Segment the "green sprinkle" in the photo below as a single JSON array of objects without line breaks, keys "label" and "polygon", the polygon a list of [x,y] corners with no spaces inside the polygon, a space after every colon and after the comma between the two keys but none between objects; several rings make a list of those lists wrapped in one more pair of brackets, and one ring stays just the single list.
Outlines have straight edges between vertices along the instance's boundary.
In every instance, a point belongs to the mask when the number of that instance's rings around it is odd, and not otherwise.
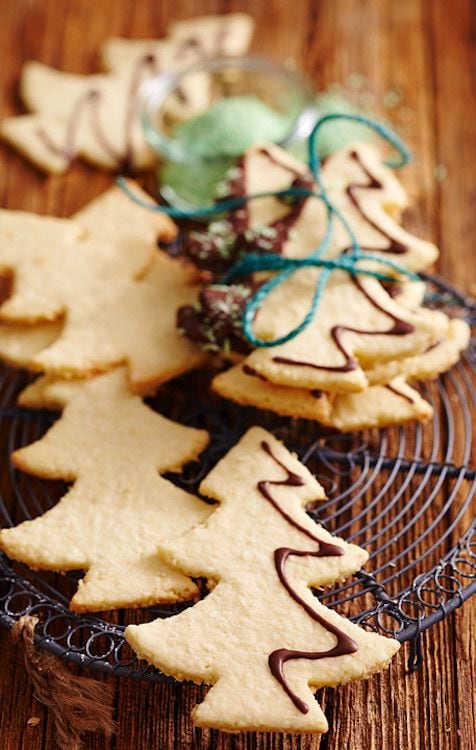
[{"label": "green sprinkle", "polygon": [[219,300],[218,300],[216,304],[216,308],[218,312],[222,312],[223,314],[227,314],[229,309],[229,303],[228,305],[225,301]]},{"label": "green sprinkle", "polygon": [[215,190],[215,195],[217,198],[221,198],[227,196],[230,191],[230,183],[226,181],[221,181],[216,185]]},{"label": "green sprinkle", "polygon": [[277,236],[277,229],[271,226],[261,226],[256,229],[257,233],[263,237],[269,238],[273,238]]},{"label": "green sprinkle", "polygon": [[291,124],[289,118],[272,109],[254,96],[237,96],[220,99],[204,112],[176,126],[174,133],[175,139],[191,154],[200,158],[215,157],[237,157],[255,143],[263,141],[277,142],[286,136]]},{"label": "green sprinkle", "polygon": [[385,92],[382,99],[383,106],[388,109],[395,108],[401,104],[403,100],[403,95],[400,89],[392,88]]},{"label": "green sprinkle", "polygon": [[364,74],[357,72],[353,72],[348,76],[347,80],[347,84],[350,88],[357,89],[361,89],[365,84],[367,80]]},{"label": "green sprinkle", "polygon": [[229,182],[230,181],[240,178],[242,174],[242,168],[235,166],[233,166],[227,170],[226,174],[226,178]]},{"label": "green sprinkle", "polygon": [[222,236],[229,235],[231,230],[231,226],[230,222],[224,221],[212,221],[209,226],[209,231],[214,234],[220,235]]},{"label": "green sprinkle", "polygon": [[437,182],[441,182],[445,180],[447,178],[448,174],[448,170],[445,164],[439,164],[435,167],[434,172],[434,177]]}]

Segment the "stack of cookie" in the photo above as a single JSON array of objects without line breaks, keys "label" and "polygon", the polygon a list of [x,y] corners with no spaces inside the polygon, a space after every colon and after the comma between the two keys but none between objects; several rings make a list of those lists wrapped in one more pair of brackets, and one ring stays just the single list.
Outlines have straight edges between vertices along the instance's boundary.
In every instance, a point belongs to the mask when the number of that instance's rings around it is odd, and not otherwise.
[{"label": "stack of cookie", "polygon": [[198,591],[192,581],[161,563],[154,554],[158,543],[206,518],[206,506],[160,477],[157,472],[178,469],[198,456],[208,442],[207,432],[181,426],[154,413],[142,403],[141,395],[154,391],[160,383],[202,363],[204,355],[178,333],[174,324],[177,305],[195,301],[198,288],[195,274],[157,250],[157,241],[172,240],[177,230],[170,220],[137,207],[115,186],[68,220],[12,211],[0,210],[0,271],[11,279],[11,292],[0,306],[0,357],[10,365],[46,373],[20,394],[20,405],[35,408],[64,409],[62,417],[41,441],[12,455],[19,468],[43,477],[75,480],[74,488],[48,513],[15,529],[1,531],[1,546],[10,556],[34,567],[56,570],[84,569],[89,572],[71,603],[72,609],[92,611],[194,597]]},{"label": "stack of cookie", "polygon": [[157,240],[171,240],[177,232],[172,222],[160,215],[149,213],[133,204],[119,188],[114,187],[77,213],[71,220],[43,217],[18,211],[0,210],[0,273],[13,277],[11,294],[0,307],[0,356],[10,364],[63,377],[85,377],[102,372],[122,363],[127,363],[131,390],[140,392],[151,391],[160,383],[199,364],[205,358],[194,345],[178,334],[175,327],[175,313],[177,306],[195,301],[197,292],[197,274],[157,250]]},{"label": "stack of cookie", "polygon": [[[36,61],[30,61],[23,68],[19,92],[29,114],[6,118],[0,124],[0,137],[17,149],[43,171],[50,173],[64,173],[78,157],[103,169],[134,172],[155,167],[157,155],[147,142],[141,125],[139,93],[143,83],[162,72],[186,68],[207,57],[246,54],[255,24],[250,16],[239,12],[223,16],[205,16],[173,23],[166,38],[157,40],[113,38],[106,39],[98,52],[104,72],[91,75],[78,75],[58,70]],[[210,101],[210,81],[206,75],[198,75],[183,84],[173,110],[178,119],[186,118],[206,108]]]},{"label": "stack of cookie", "polygon": [[[311,322],[298,335],[278,345],[251,347],[243,334],[242,320],[246,304],[263,282],[263,274],[254,274],[232,286],[216,283],[221,275],[249,253],[274,253],[288,259],[307,258],[322,241],[328,225],[327,208],[320,199],[304,195],[292,204],[273,195],[254,200],[209,226],[208,231],[191,233],[179,244],[179,253],[202,270],[208,271],[215,283],[201,291],[199,306],[184,306],[179,312],[179,325],[184,334],[207,351],[233,352],[234,367],[215,377],[212,388],[219,394],[240,403],[266,409],[285,415],[312,419],[344,431],[430,418],[433,409],[408,382],[433,378],[454,364],[468,343],[470,331],[466,323],[422,306],[426,284],[401,277],[383,285],[377,278],[333,270]],[[341,212],[361,248],[376,257],[412,271],[422,271],[438,257],[437,247],[406,232],[399,223],[408,197],[394,174],[382,161],[374,146],[358,144],[333,154],[322,167],[322,182],[333,205]],[[247,152],[221,188],[221,195],[238,197],[260,193],[279,193],[293,187],[313,187],[305,167],[276,146],[258,146]],[[283,337],[305,319],[324,269],[308,267],[297,270],[262,300],[254,320],[254,334],[266,343]],[[335,258],[349,251],[349,232],[336,221],[325,257]]]}]

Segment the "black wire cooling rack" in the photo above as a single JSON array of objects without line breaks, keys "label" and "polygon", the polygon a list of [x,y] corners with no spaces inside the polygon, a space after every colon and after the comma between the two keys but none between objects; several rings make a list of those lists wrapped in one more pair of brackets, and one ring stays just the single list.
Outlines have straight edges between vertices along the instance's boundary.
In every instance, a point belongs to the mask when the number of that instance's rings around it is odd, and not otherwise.
[{"label": "black wire cooling rack", "polygon": [[[166,476],[187,490],[196,490],[201,479],[251,424],[258,423],[275,433],[307,464],[325,487],[328,499],[311,514],[331,531],[368,549],[371,557],[364,570],[345,583],[318,594],[321,601],[364,626],[411,643],[409,666],[415,669],[421,661],[420,634],[464,603],[476,590],[476,536],[470,510],[476,487],[476,472],[471,468],[472,422],[476,405],[474,375],[476,352],[474,344],[451,372],[422,387],[422,395],[432,403],[435,413],[430,423],[348,435],[337,434],[302,420],[291,420],[235,406],[208,393],[209,372],[190,374],[164,386],[149,403],[160,412],[183,423],[208,429],[213,440],[200,461],[189,465],[182,474]],[[38,645],[71,661],[114,674],[153,680],[168,680],[159,671],[137,660],[124,639],[125,624],[171,615],[188,604],[109,613],[99,616],[73,614],[67,606],[82,573],[59,575],[34,572],[0,555],[0,622],[10,628],[21,615],[34,614],[40,618],[35,634]],[[7,459],[12,451],[39,438],[57,417],[53,413],[24,410],[16,406],[16,397],[29,380],[27,375],[6,369],[0,370],[0,424],[3,486],[9,488],[0,499],[0,525],[9,526],[44,512],[65,492],[65,484],[31,478],[15,470]],[[427,277],[430,289],[426,304],[452,309],[453,313],[475,323],[476,305],[437,278]]]}]

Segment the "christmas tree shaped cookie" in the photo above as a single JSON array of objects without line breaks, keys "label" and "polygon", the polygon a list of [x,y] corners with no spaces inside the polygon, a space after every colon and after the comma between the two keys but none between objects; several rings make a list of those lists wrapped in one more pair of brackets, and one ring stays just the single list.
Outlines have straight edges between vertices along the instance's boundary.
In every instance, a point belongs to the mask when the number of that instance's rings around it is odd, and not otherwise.
[{"label": "christmas tree shaped cookie", "polygon": [[127,362],[131,388],[139,392],[150,392],[159,384],[200,364],[205,356],[190,342],[180,336],[175,327],[176,308],[186,301],[194,300],[198,291],[194,274],[177,262],[157,251],[150,269],[144,278],[132,281],[120,280],[114,283],[110,278],[102,285],[101,296],[96,298],[93,315],[81,305],[71,305],[60,335],[51,346],[35,355],[30,362],[31,367],[52,373],[78,377],[106,370],[119,363]]},{"label": "christmas tree shaped cookie", "polygon": [[173,676],[213,685],[202,704],[193,711],[196,724],[232,731],[259,730],[325,732],[328,724],[312,693],[316,688],[363,678],[387,665],[399,646],[396,641],[367,632],[322,605],[314,598],[309,586],[323,586],[359,569],[368,556],[363,550],[332,536],[306,516],[305,505],[323,497],[323,490],[303,465],[266,431],[253,427],[202,482],[201,492],[221,503],[204,523],[161,547],[162,557],[187,575],[206,576],[213,587],[207,597],[186,611],[169,619],[126,628],[126,637],[138,654]]},{"label": "christmas tree shaped cookie", "polygon": [[[101,372],[121,363],[127,363],[132,389],[146,390],[169,378],[196,366],[204,356],[175,330],[175,311],[179,305],[195,301],[197,290],[195,274],[156,249],[157,238],[171,239],[176,229],[171,221],[136,206],[117,188],[113,188],[69,220],[8,211],[0,211],[0,269],[14,276],[13,293],[0,307],[0,318],[10,324],[62,320],[63,324],[55,339],[48,341],[51,331],[43,327],[45,335],[32,333],[36,343],[45,342],[45,346],[32,354],[27,367],[53,372],[59,376],[84,376]],[[8,361],[15,363],[15,333],[0,335],[0,353],[2,337],[10,341]],[[27,344],[28,334],[20,328],[19,335]],[[25,365],[24,359],[17,350],[19,364]]]},{"label": "christmas tree shaped cookie", "polygon": [[0,308],[0,318],[9,322],[31,323],[40,320],[52,320],[64,314],[70,298],[82,299],[85,306],[96,291],[97,284],[109,273],[113,279],[130,279],[142,276],[150,266],[159,240],[171,240],[177,232],[172,221],[166,217],[149,212],[133,203],[119,188],[113,187],[98,197],[68,220],[19,211],[0,210],[0,269],[3,274],[14,274],[13,292]]},{"label": "christmas tree shaped cookie", "polygon": [[188,67],[201,58],[213,57],[225,55],[239,55],[245,52],[250,43],[254,25],[253,18],[243,13],[232,13],[224,15],[210,15],[174,22],[167,29],[167,38],[162,40],[114,38],[106,39],[101,48],[101,59],[105,69],[116,73],[126,68],[130,69],[147,55],[152,55],[156,58],[161,70]]},{"label": "christmas tree shaped cookie", "polygon": [[[422,270],[438,259],[438,248],[432,243],[421,239],[404,229],[401,225],[403,212],[410,204],[409,197],[392,169],[386,166],[377,150],[369,144],[356,144],[344,148],[329,157],[322,168],[322,180],[331,201],[344,215],[355,234],[360,245],[365,250],[389,258],[414,271]],[[349,246],[349,238],[342,226],[338,224],[333,246],[340,251]]]},{"label": "christmas tree shaped cookie", "polygon": [[[102,61],[113,72],[104,74],[80,75],[63,72],[34,61],[27,63],[23,69],[20,87],[21,97],[32,114],[7,118],[0,125],[0,136],[46,172],[57,173],[65,172],[77,156],[107,170],[139,170],[152,167],[157,157],[145,140],[140,121],[140,86],[161,71],[184,68],[210,54],[243,54],[248,47],[253,25],[251,19],[243,14],[233,14],[228,17],[206,17],[175,24],[169,39],[160,41],[111,39],[103,44]],[[209,98],[208,79],[200,77],[182,91],[182,107],[177,107],[177,115],[192,112],[207,105]]]},{"label": "christmas tree shaped cookie", "polygon": [[209,511],[206,505],[161,477],[160,473],[178,469],[198,455],[208,443],[208,433],[183,426],[162,417],[143,404],[139,397],[130,393],[124,369],[119,368],[105,375],[85,381],[53,381],[43,378],[28,389],[21,400],[24,405],[64,408],[62,416],[40,440],[13,453],[13,461],[16,466],[36,476],[73,482],[73,486],[53,508],[35,519],[0,532],[0,547],[13,559],[25,562],[33,568],[63,571],[77,569],[87,571],[70,603],[75,611],[92,611],[127,606],[149,605],[161,601],[174,601],[193,597],[198,590],[192,581],[159,559],[156,549],[160,541],[173,537],[205,519]]},{"label": "christmas tree shaped cookie", "polygon": [[[135,40],[120,38],[107,39],[102,46],[101,57],[105,68],[117,74],[137,69],[141,62],[148,59],[152,61],[157,71],[184,69],[196,64],[203,59],[233,55],[243,55],[249,47],[254,26],[253,18],[243,13],[232,13],[224,15],[211,15],[175,22],[168,27],[168,37],[163,40]],[[213,98],[210,86],[211,82],[209,74],[204,73],[189,75],[182,81],[178,94],[170,96],[167,105],[167,114],[178,122],[203,111]]]}]

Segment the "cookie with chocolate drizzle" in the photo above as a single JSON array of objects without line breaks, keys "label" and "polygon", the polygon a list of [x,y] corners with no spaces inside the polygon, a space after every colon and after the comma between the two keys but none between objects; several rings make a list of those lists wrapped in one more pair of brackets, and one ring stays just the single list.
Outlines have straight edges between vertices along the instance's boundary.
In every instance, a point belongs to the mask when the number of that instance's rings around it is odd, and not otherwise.
[{"label": "cookie with chocolate drizzle", "polygon": [[329,534],[305,513],[306,504],[324,499],[324,491],[310,472],[269,433],[254,426],[203,480],[200,491],[220,504],[205,522],[159,549],[160,556],[191,576],[206,576],[212,585],[209,595],[193,607],[173,617],[126,629],[126,638],[139,655],[174,677],[213,685],[205,699],[193,712],[195,724],[232,731],[326,732],[327,720],[314,698],[316,688],[364,678],[386,666],[399,647],[398,642],[364,630],[319,603],[309,587],[326,585],[358,570],[368,556],[363,550]]},{"label": "cookie with chocolate drizzle", "polygon": [[[306,329],[284,344],[267,348],[256,348],[248,355],[247,364],[257,373],[276,385],[322,390],[328,392],[348,392],[364,390],[369,385],[364,370],[370,368],[375,364],[398,360],[424,352],[431,345],[446,335],[450,319],[441,312],[428,310],[421,307],[411,310],[392,299],[376,279],[353,276],[343,271],[334,271],[323,293],[317,313]],[[268,296],[255,317],[255,330],[262,339],[273,339],[286,333],[301,321],[307,312],[320,271],[313,269],[302,269],[286,280]],[[218,289],[221,296],[228,296],[237,306],[231,323],[229,309],[225,305],[220,313],[220,329],[210,333],[210,316],[206,304],[200,303],[185,316],[180,310],[178,316],[181,329],[194,343],[210,342],[216,350],[223,340],[216,334],[233,326],[234,340],[239,340],[239,353],[249,351],[249,345],[240,328],[240,321],[251,292],[234,295],[235,286],[226,287],[209,287],[202,295],[204,301],[207,294],[213,297],[213,289]],[[249,285],[243,284],[236,289],[250,289]],[[229,317],[228,327],[224,318]]]},{"label": "cookie with chocolate drizzle", "polygon": [[411,421],[426,421],[433,415],[432,406],[400,376],[383,385],[374,385],[359,393],[337,394],[328,394],[322,391],[274,385],[263,376],[258,374],[245,361],[214,377],[211,388],[220,395],[242,405],[252,406],[274,412],[285,416],[302,418],[315,421],[343,432],[405,423]]},{"label": "cookie with chocolate drizzle", "polygon": [[[282,345],[254,349],[247,361],[250,366],[276,384],[338,392],[361,391],[369,385],[364,370],[375,363],[405,358],[424,351],[448,330],[449,318],[442,313],[421,308],[411,311],[400,305],[387,294],[379,282],[375,278],[354,276],[345,271],[334,271],[322,295],[317,313],[306,329]],[[255,332],[263,339],[274,339],[287,333],[305,317],[320,271],[313,269],[302,269],[286,280],[268,296],[258,311],[254,324]]]}]

